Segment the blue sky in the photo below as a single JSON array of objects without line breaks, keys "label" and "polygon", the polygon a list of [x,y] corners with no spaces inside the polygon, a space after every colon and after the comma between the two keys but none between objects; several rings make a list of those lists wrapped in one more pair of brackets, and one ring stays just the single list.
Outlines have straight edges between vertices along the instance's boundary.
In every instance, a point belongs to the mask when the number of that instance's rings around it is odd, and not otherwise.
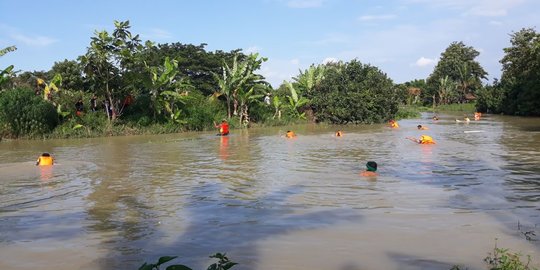
[{"label": "blue sky", "polygon": [[49,70],[55,62],[66,59],[73,60],[85,53],[95,29],[113,31],[113,20],[130,20],[132,33],[141,35],[142,39],[163,43],[181,42],[194,44],[207,43],[207,50],[221,50],[228,51],[239,48],[247,52],[258,52],[263,56],[269,58],[260,71],[274,87],[296,75],[311,64],[334,60],[348,61],[355,59],[377,66],[397,83],[426,78],[432,71],[440,54],[452,41],[461,41],[481,52],[478,60],[487,72],[490,79],[500,77],[503,48],[510,46],[510,34],[523,28],[537,27],[540,22],[540,1],[536,0],[287,0],[209,0],[189,1],[158,0],[152,1],[130,0],[81,0],[77,1],[47,0],[38,1],[20,0],[0,0],[0,48],[16,45],[19,49],[0,58],[0,69],[12,64],[20,71]]}]

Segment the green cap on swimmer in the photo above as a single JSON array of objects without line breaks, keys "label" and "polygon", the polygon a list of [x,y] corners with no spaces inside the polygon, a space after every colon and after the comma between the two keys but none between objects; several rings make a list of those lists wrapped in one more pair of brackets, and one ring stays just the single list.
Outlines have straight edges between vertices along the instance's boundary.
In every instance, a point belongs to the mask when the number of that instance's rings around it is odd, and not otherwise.
[{"label": "green cap on swimmer", "polygon": [[366,168],[367,166],[367,171],[375,172],[377,169],[377,163],[373,161],[369,161],[368,163],[367,161]]}]

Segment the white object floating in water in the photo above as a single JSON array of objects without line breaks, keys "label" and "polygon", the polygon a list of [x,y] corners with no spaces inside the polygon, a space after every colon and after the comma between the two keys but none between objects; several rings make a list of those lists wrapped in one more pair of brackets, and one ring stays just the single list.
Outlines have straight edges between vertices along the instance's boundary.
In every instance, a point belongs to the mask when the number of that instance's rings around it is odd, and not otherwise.
[{"label": "white object floating in water", "polygon": [[464,133],[480,133],[485,131],[483,130],[473,130],[469,131],[464,131]]}]

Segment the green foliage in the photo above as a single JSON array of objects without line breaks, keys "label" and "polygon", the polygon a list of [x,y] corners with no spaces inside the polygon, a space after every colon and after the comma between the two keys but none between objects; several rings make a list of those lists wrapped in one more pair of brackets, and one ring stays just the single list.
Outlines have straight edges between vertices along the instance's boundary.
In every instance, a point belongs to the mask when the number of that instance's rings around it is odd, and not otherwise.
[{"label": "green foliage", "polygon": [[330,122],[335,124],[358,123],[374,123],[383,122],[394,117],[398,109],[399,100],[395,91],[393,83],[388,77],[377,68],[369,65],[363,64],[356,60],[350,62],[335,68],[328,69],[324,78],[321,83],[320,87],[310,95],[315,115],[318,121]]},{"label": "green foliage", "polygon": [[17,88],[5,91],[0,94],[0,137],[11,137],[15,138],[22,137],[36,137],[49,132],[58,124],[58,115],[54,107],[51,103],[45,101],[38,96],[36,96],[32,90],[24,88]]},{"label": "green foliage", "polygon": [[249,122],[249,107],[253,102],[257,102],[268,87],[268,83],[264,81],[264,77],[254,72],[261,67],[263,62],[267,61],[267,58],[261,57],[257,54],[251,54],[244,60],[238,61],[238,54],[233,59],[231,67],[225,62],[221,74],[214,73],[214,77],[218,83],[219,89],[218,95],[224,96],[226,100],[228,117],[239,115],[241,124]]},{"label": "green foliage", "polygon": [[427,78],[427,91],[423,94],[424,100],[431,103],[435,96],[440,93],[441,80],[447,78],[449,84],[453,82],[456,86],[455,90],[460,90],[447,101],[448,95],[442,97],[446,103],[463,102],[468,94],[474,94],[482,85],[481,80],[486,79],[487,73],[475,59],[480,53],[472,47],[466,45],[462,42],[452,42],[441,55],[440,59],[431,75]]},{"label": "green foliage", "polygon": [[500,86],[506,94],[502,102],[501,111],[506,114],[519,115],[533,115],[540,116],[540,34],[533,29],[523,29],[518,32],[512,34],[511,42],[512,46],[504,49],[505,55],[500,62],[503,64],[503,72]]},{"label": "green foliage", "polygon": [[79,62],[75,61],[70,61],[66,59],[60,62],[55,62],[51,69],[50,73],[55,74],[59,74],[62,79],[62,88],[69,90],[88,90],[85,85],[85,81],[82,76],[83,72],[83,67]]},{"label": "green foliage", "polygon": [[402,119],[414,118],[418,118],[421,116],[420,111],[418,108],[419,107],[409,106],[400,106],[395,116],[396,121],[397,120]]},{"label": "green foliage", "polygon": [[89,79],[90,87],[98,92],[101,96],[105,96],[112,106],[112,120],[116,119],[117,115],[122,115],[122,107],[119,101],[124,99],[137,84],[132,80],[141,74],[133,75],[136,71],[133,67],[137,60],[137,56],[143,48],[138,35],[132,36],[130,29],[129,21],[122,22],[114,21],[115,29],[111,35],[106,31],[96,31],[95,36],[91,38],[90,46],[84,56],[79,57],[85,73]]},{"label": "green foliage", "polygon": [[502,112],[503,103],[506,93],[504,88],[496,82],[494,85],[488,85],[480,89],[477,93],[476,110],[480,112],[491,113],[498,113]]},{"label": "green foliage", "polygon": [[526,263],[521,260],[522,254],[510,252],[509,249],[498,248],[495,246],[493,253],[489,253],[489,254],[484,260],[487,264],[490,270],[536,270],[538,269],[529,266],[531,258],[528,254]]},{"label": "green foliage", "polygon": [[147,70],[151,73],[151,78],[149,87],[150,91],[151,104],[154,112],[154,118],[159,115],[164,115],[171,121],[178,123],[185,123],[181,118],[181,106],[185,104],[186,100],[189,99],[188,92],[192,87],[190,83],[181,78],[177,78],[178,70],[178,62],[175,60],[171,60],[167,57],[162,66],[156,67],[147,66]]},{"label": "green foliage", "polygon": [[200,94],[194,94],[194,97],[190,101],[186,103],[185,107],[186,123],[183,125],[189,130],[197,130],[199,131],[214,128],[213,122],[219,122],[223,119],[227,117],[227,113],[225,107],[219,101],[215,100],[210,100],[204,97]]},{"label": "green foliage", "polygon": [[[12,77],[14,77],[15,73],[13,70],[15,66],[11,65],[6,68],[2,70],[0,70],[0,91],[8,85]],[[0,57],[8,53],[16,50],[17,49],[15,46],[11,46],[3,49],[0,49]]]},{"label": "green foliage", "polygon": [[[215,258],[219,261],[208,266],[207,270],[227,270],[233,267],[238,264],[234,262],[230,261],[226,254],[217,253],[209,257],[211,258]],[[149,264],[145,262],[145,263],[138,268],[138,270],[159,270],[161,265],[162,265],[177,258],[179,256],[163,256],[158,259],[158,262]],[[173,265],[169,265],[165,270],[193,270],[185,265],[178,264]]]}]

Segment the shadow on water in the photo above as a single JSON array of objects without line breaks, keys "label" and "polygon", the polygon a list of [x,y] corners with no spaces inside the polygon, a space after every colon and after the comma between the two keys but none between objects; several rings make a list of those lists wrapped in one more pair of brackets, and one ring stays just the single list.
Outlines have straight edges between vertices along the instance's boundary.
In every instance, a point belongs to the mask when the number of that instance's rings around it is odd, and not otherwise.
[{"label": "shadow on water", "polygon": [[[215,184],[207,184],[194,188],[191,192],[193,198],[185,203],[185,226],[176,230],[156,230],[142,243],[135,244],[141,247],[140,254],[129,255],[124,253],[125,262],[119,264],[118,259],[113,257],[100,263],[103,270],[125,268],[136,269],[143,261],[152,262],[165,255],[179,255],[179,259],[173,262],[184,264],[194,269],[205,269],[209,264],[208,256],[217,252],[226,252],[232,260],[241,263],[234,269],[255,269],[258,261],[258,241],[280,236],[294,231],[320,228],[347,221],[358,220],[359,216],[348,210],[328,210],[312,211],[305,213],[296,213],[298,209],[292,209],[283,205],[289,197],[301,193],[303,188],[291,186],[285,190],[277,191],[255,200],[243,200],[229,199],[216,195],[221,188]],[[118,250],[118,246],[114,244],[107,247],[112,251]],[[168,239],[165,243],[161,243],[163,239]],[[139,255],[144,254],[144,259]],[[147,224],[140,227],[148,227]]]}]

